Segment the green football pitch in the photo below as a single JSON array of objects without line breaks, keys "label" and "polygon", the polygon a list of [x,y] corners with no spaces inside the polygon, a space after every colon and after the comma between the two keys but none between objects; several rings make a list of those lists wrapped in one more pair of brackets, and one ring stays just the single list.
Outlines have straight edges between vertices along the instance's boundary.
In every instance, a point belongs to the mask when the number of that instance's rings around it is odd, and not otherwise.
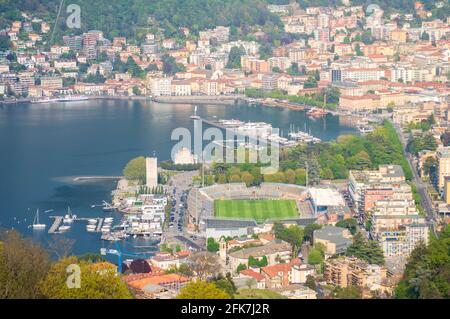
[{"label": "green football pitch", "polygon": [[254,219],[259,223],[261,223],[268,219],[279,220],[299,217],[295,200],[215,200],[214,204],[215,216],[220,218],[241,219]]}]

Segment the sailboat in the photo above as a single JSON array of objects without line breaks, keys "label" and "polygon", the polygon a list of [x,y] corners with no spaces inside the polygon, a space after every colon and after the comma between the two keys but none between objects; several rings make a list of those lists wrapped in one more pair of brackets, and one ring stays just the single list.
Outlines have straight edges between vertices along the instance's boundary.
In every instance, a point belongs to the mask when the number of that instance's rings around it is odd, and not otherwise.
[{"label": "sailboat", "polygon": [[32,229],[45,229],[46,225],[47,224],[41,224],[39,221],[39,209],[37,209],[37,210],[32,227],[34,228]]},{"label": "sailboat", "polygon": [[73,223],[74,219],[76,219],[76,215],[73,215],[69,206],[68,209],[67,213],[64,217],[63,222],[69,224]]},{"label": "sailboat", "polygon": [[197,114],[197,106],[196,104],[194,111],[194,115],[191,115],[190,118],[196,120],[196,119],[200,119],[200,118]]}]

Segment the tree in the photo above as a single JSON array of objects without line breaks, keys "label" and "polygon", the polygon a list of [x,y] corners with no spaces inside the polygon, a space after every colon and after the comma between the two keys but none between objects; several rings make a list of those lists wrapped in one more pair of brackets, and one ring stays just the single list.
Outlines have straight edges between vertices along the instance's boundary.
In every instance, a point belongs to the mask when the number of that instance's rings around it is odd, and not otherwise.
[{"label": "tree", "polygon": [[349,219],[342,220],[336,223],[335,225],[336,227],[340,227],[347,228],[353,236],[354,235],[355,235],[357,231],[358,224],[356,219],[354,218],[347,218]]},{"label": "tree", "polygon": [[59,259],[63,258],[68,256],[72,250],[75,240],[67,237],[65,236],[55,236],[55,235],[50,238],[52,239],[48,241],[48,248],[50,252],[51,252]]},{"label": "tree", "polygon": [[233,283],[231,277],[229,279],[227,278],[220,279],[215,281],[214,284],[215,282],[216,287],[223,291],[224,291],[228,294],[229,298],[233,298],[233,297],[236,292],[236,288]]},{"label": "tree", "polygon": [[384,265],[384,256],[380,246],[376,241],[370,240],[365,239],[361,233],[358,233],[354,236],[352,245],[349,246],[346,252],[346,256],[353,256],[360,259],[364,260],[371,264]]},{"label": "tree", "polygon": [[450,298],[450,225],[447,225],[441,233],[437,237],[432,237],[428,245],[420,244],[412,252],[406,265],[403,277],[396,287],[395,293],[395,297],[401,299],[439,299],[443,298],[446,299]]},{"label": "tree", "polygon": [[[79,260],[75,257],[63,258],[53,265],[45,278],[39,286],[41,292],[46,298],[53,299],[130,299],[132,296],[126,285],[117,274],[115,265],[107,263],[91,263]],[[67,283],[69,274],[67,270],[70,265],[75,265],[80,267],[80,284],[79,288],[70,288]]]},{"label": "tree", "polygon": [[245,50],[241,47],[237,47],[235,46],[231,48],[231,49],[228,56],[228,61],[226,65],[226,68],[233,69],[237,69],[241,68],[241,56],[245,55]]},{"label": "tree", "polygon": [[24,298],[29,299],[40,298],[42,295],[38,288],[39,283],[47,274],[50,264],[50,260],[47,252],[38,245],[27,239],[23,239],[21,235],[15,231],[5,231],[0,234],[0,299],[9,299]]},{"label": "tree", "polygon": [[149,273],[151,272],[151,268],[147,261],[145,259],[139,258],[140,259],[133,260],[130,265],[130,268],[133,273]]},{"label": "tree", "polygon": [[211,237],[207,239],[207,251],[215,253],[216,252],[219,250],[219,245],[215,240],[215,239]]},{"label": "tree", "polygon": [[237,266],[236,272],[239,273],[243,270],[247,269],[247,266],[245,264],[241,263]]},{"label": "tree", "polygon": [[167,54],[164,54],[161,58],[161,59],[163,63],[163,73],[169,75],[173,75],[178,72],[182,72],[186,70],[182,64],[177,64],[175,58]]},{"label": "tree", "polygon": [[268,265],[268,261],[266,256],[263,256],[260,260],[255,258],[252,256],[251,255],[248,259],[248,263],[249,267],[264,267]]},{"label": "tree", "polygon": [[197,275],[201,280],[205,280],[209,277],[214,276],[219,272],[220,266],[217,255],[209,252],[198,252],[190,255],[189,260],[191,264],[191,268]]},{"label": "tree", "polygon": [[316,248],[314,248],[310,250],[308,256],[308,264],[315,265],[322,264],[324,260],[324,256],[323,258],[322,253],[319,249]]},{"label": "tree", "polygon": [[249,289],[253,289],[251,288],[257,285],[256,279],[252,277],[248,278],[245,282],[245,283],[248,288]]},{"label": "tree", "polygon": [[146,162],[145,158],[143,156],[135,158],[128,162],[123,171],[124,175],[127,180],[136,180],[140,182],[144,182],[146,178]]},{"label": "tree", "polygon": [[137,96],[141,95],[141,91],[138,86],[134,86],[132,89],[133,94]]},{"label": "tree", "polygon": [[291,244],[292,248],[293,256],[295,257],[302,244],[304,235],[303,229],[296,225],[293,225],[286,228],[284,226],[283,229],[280,233],[279,231],[278,238],[287,242]]},{"label": "tree", "polygon": [[316,291],[317,287],[315,279],[312,275],[308,275],[306,278],[305,286],[315,291]]},{"label": "tree", "polygon": [[217,287],[214,283],[210,283],[200,280],[201,281],[191,282],[181,289],[179,295],[178,293],[177,299],[229,299],[230,295],[225,291]]},{"label": "tree", "polygon": [[313,235],[314,231],[322,228],[322,226],[318,224],[312,223],[313,224],[309,224],[304,227],[304,240],[306,241],[310,241],[310,243],[313,239]]},{"label": "tree", "polygon": [[252,184],[254,180],[254,179],[253,175],[248,172],[243,172],[241,176],[241,181],[245,183],[247,187],[250,187]]},{"label": "tree", "polygon": [[421,35],[421,40],[428,41],[430,40],[430,36],[427,32],[423,32]]},{"label": "tree", "polygon": [[11,48],[11,42],[9,36],[3,35],[1,35],[0,38],[0,51],[5,51]]}]

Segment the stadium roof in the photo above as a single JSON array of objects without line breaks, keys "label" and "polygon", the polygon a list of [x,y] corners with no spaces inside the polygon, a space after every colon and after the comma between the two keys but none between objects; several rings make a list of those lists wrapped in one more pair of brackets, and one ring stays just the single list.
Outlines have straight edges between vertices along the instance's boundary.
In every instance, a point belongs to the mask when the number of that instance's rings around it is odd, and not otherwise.
[{"label": "stadium roof", "polygon": [[252,227],[256,227],[257,225],[256,221],[254,220],[247,220],[229,219],[210,218],[206,219],[206,228],[225,229],[235,228]]},{"label": "stadium roof", "polygon": [[313,201],[316,206],[345,206],[345,203],[341,195],[337,190],[329,188],[310,188],[309,191],[311,197]]}]

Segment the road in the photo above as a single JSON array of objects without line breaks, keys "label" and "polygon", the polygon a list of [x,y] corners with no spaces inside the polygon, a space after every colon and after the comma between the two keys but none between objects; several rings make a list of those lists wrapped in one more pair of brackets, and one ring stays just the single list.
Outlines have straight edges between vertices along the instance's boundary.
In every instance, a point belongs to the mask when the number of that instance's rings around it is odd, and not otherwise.
[{"label": "road", "polygon": [[205,244],[204,238],[199,238],[188,233],[186,227],[187,216],[186,212],[187,204],[187,195],[192,186],[192,181],[193,177],[198,175],[199,171],[189,171],[175,174],[170,178],[167,189],[170,196],[170,201],[174,201],[173,213],[171,213],[173,220],[170,226],[164,230],[164,236],[167,240],[171,239],[175,239],[181,242],[195,250],[200,250]]},{"label": "road", "polygon": [[435,226],[437,222],[437,216],[433,208],[432,201],[428,193],[427,188],[427,183],[424,183],[419,175],[418,170],[417,160],[411,154],[406,151],[407,141],[400,126],[393,123],[393,125],[396,130],[401,142],[403,146],[403,151],[404,155],[407,159],[413,173],[413,182],[416,186],[418,192],[422,199],[422,205],[427,215],[427,219],[430,223],[433,229],[433,232],[435,232]]}]

